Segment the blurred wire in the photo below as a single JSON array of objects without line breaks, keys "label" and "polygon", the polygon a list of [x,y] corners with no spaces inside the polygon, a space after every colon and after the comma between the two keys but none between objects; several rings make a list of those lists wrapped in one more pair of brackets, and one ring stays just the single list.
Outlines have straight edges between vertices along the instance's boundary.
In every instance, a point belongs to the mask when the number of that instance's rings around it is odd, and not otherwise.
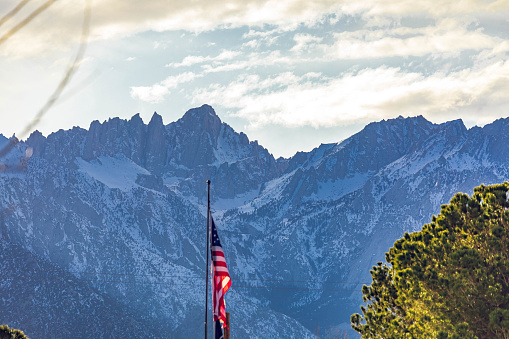
[{"label": "blurred wire", "polygon": [[[86,50],[90,27],[91,9],[91,0],[85,0],[86,4],[85,5],[80,44],[78,51],[74,59],[68,67],[64,76],[55,90],[44,105],[35,116],[32,121],[28,124],[20,134],[21,138],[25,137],[40,121],[44,115],[55,103],[79,67]],[[0,45],[17,31],[24,26],[43,11],[53,4],[57,0],[49,0],[32,13],[24,20],[13,28],[0,39]],[[0,158],[4,157],[20,140],[17,138],[11,138],[7,144],[0,151]]]},{"label": "blurred wire", "polygon": [[[161,279],[171,279],[176,278],[179,280],[183,278],[193,280],[202,279],[202,277],[195,277],[188,275],[165,275],[149,274],[119,273],[75,271],[63,270],[53,270],[31,269],[22,270],[24,269],[5,268],[4,266],[3,270],[10,271],[30,273],[51,273],[60,274],[83,275],[100,275],[107,276],[130,277],[139,277]],[[243,278],[232,276],[232,281],[244,281],[265,282],[301,283],[318,284],[336,284],[359,285],[366,284],[361,282],[335,281],[300,280],[271,279],[257,278]]]},{"label": "blurred wire", "polygon": [[[49,280],[60,281],[85,282],[100,283],[128,284],[151,285],[183,286],[192,287],[203,287],[206,285],[190,283],[184,283],[148,281],[129,281],[94,279],[82,279],[71,277],[50,277],[32,276],[18,275],[14,276],[2,275],[0,279],[33,279],[51,281]],[[315,288],[287,286],[242,286],[244,285],[237,286],[232,284],[231,288],[264,289],[293,290],[305,290],[337,292],[350,292],[361,291],[361,289],[341,289],[319,288]]]},{"label": "blurred wire", "polygon": [[91,13],[91,0],[86,0],[86,6],[84,12],[84,16],[82,28],[82,32],[79,49],[74,60],[68,68],[63,78],[52,95],[50,97],[46,103],[39,111],[29,125],[22,131],[20,136],[22,137],[29,133],[40,121],[43,116],[53,105],[77,70],[81,62],[86,50],[88,37],[89,33]]},{"label": "blurred wire", "polygon": [[30,0],[23,0],[12,10],[3,17],[0,20],[0,26],[4,24],[6,22],[12,17],[18,13]]},{"label": "blurred wire", "polygon": [[[45,10],[51,6],[57,0],[49,0],[34,11],[27,17],[22,21],[15,26],[0,38],[0,45],[3,43],[18,31],[25,26]],[[4,23],[17,13],[29,0],[24,0],[16,7],[10,12],[3,17],[0,21],[0,26]]]}]

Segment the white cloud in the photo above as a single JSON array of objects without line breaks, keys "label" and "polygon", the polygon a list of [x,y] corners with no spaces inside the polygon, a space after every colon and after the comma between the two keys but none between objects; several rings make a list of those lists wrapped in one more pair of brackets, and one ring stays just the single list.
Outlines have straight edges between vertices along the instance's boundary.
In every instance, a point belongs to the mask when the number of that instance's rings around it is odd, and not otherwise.
[{"label": "white cloud", "polygon": [[[381,59],[391,57],[419,57],[428,55],[444,59],[458,56],[462,52],[467,50],[477,51],[480,57],[496,56],[500,59],[504,59],[509,49],[508,42],[501,38],[485,34],[481,28],[473,30],[467,28],[470,22],[452,18],[438,20],[434,25],[415,28],[411,27],[399,26],[389,28],[363,29],[333,34],[333,40],[324,42],[324,37],[303,33],[299,33],[292,36],[295,43],[292,47],[286,50],[262,51],[245,55],[235,51],[225,50],[215,57],[209,56],[187,56],[181,62],[171,63],[165,66],[172,67],[188,67],[200,63],[205,73],[211,73],[246,70],[261,66],[277,65],[288,66],[313,62],[331,62],[342,60]],[[250,40],[242,45],[243,47],[260,48],[261,40],[271,38],[274,31],[262,32],[251,30],[242,37],[247,38],[260,36],[260,39]]]},{"label": "white cloud", "polygon": [[319,43],[324,39],[321,37],[313,36],[309,34],[297,34],[294,36],[294,40],[296,43],[291,49],[291,51],[296,52],[300,52],[314,48],[316,48],[317,43]]},{"label": "white cloud", "polygon": [[186,66],[190,66],[196,64],[202,63],[206,61],[211,60],[211,57],[195,56],[186,56],[181,63],[171,63],[164,66],[167,67],[172,67],[176,68]]},{"label": "white cloud", "polygon": [[[180,84],[187,83],[211,73],[226,72],[242,70],[248,70],[253,67],[272,65],[280,63],[288,64],[290,62],[289,58],[280,56],[278,51],[263,54],[253,53],[245,59],[230,62],[230,59],[234,58],[241,53],[225,50],[215,57],[189,56],[185,58],[181,63],[176,63],[165,65],[168,67],[175,67],[175,68],[208,62],[211,62],[201,66],[204,72],[200,73],[187,72],[181,73],[175,76],[170,76],[163,80],[151,86],[134,86],[130,88],[130,94],[132,98],[151,103],[158,103],[163,101],[168,94],[170,94],[170,90],[177,88]],[[310,72],[309,77],[316,77],[318,73]]]},{"label": "white cloud", "polygon": [[278,40],[279,40],[282,33],[294,30],[295,26],[290,25],[286,25],[275,29],[269,30],[264,29],[263,27],[259,29],[250,29],[248,33],[243,34],[242,39],[250,39],[245,43],[243,43],[242,47],[246,47],[248,48],[255,49],[259,48],[263,46],[269,47],[275,45]]},{"label": "white cloud", "polygon": [[245,43],[243,43],[242,47],[246,47],[249,48],[254,49],[258,48],[261,44],[260,40],[256,39],[252,39]]},{"label": "white cloud", "polygon": [[179,84],[189,82],[194,80],[196,78],[201,76],[191,72],[186,72],[180,74],[176,76],[172,76],[168,77],[160,83],[164,86],[168,88],[176,88]]},{"label": "white cloud", "polygon": [[321,46],[330,58],[347,59],[382,58],[396,56],[422,56],[428,54],[435,54],[449,56],[465,50],[478,50],[495,48],[503,43],[502,39],[484,34],[480,28],[473,31],[466,28],[466,24],[454,19],[442,19],[434,26],[419,28],[400,27],[396,28],[370,30],[366,29],[350,32],[344,32],[335,34],[336,41],[333,46]]},{"label": "white cloud", "polygon": [[[171,63],[164,66],[176,68],[192,66],[198,64],[203,64],[201,67],[203,71],[202,76],[209,73],[228,72],[242,70],[248,70],[256,67],[265,66],[270,66],[280,64],[289,65],[304,61],[304,58],[296,58],[281,55],[281,52],[276,50],[271,52],[260,52],[244,55],[239,52],[233,51],[223,51],[217,57],[205,56],[188,56],[178,63]],[[238,60],[232,60],[236,58]]]},{"label": "white cloud", "polygon": [[154,84],[156,85],[151,86],[131,87],[130,93],[131,97],[139,99],[139,100],[151,103],[157,103],[162,101],[166,95],[170,93],[167,87],[158,84]]},{"label": "white cloud", "polygon": [[416,0],[412,1],[400,0],[383,1],[373,0],[364,0],[355,2],[345,3],[342,7],[342,11],[349,14],[362,13],[367,17],[396,16],[398,17],[419,14],[424,14],[435,18],[447,16],[467,15],[485,13],[496,13],[500,14],[509,10],[509,1],[505,0],[464,0],[460,1],[454,0],[443,0],[439,2],[435,0]]},{"label": "white cloud", "polygon": [[230,60],[241,54],[237,51],[223,50],[220,54],[215,57],[207,56],[186,56],[181,63],[170,63],[164,66],[167,67],[172,67],[176,68],[185,66],[186,67],[206,62],[217,62],[221,61]]},{"label": "white cloud", "polygon": [[[102,0],[93,2],[90,41],[115,39],[132,35],[140,32],[153,31],[157,32],[182,30],[196,32],[209,31],[218,28],[228,28],[246,26],[259,26],[270,25],[295,27],[298,23],[307,22],[311,23],[338,7],[334,0],[319,0],[312,2],[301,0],[231,0],[227,6],[223,1],[215,0],[210,1],[200,0],[190,2],[182,1],[152,0],[143,4],[135,0]],[[6,42],[0,50],[0,55],[19,56],[35,56],[48,51],[67,50],[70,46],[79,43],[84,2],[72,0],[62,0],[57,2]],[[4,0],[1,8],[11,9],[17,5],[16,0]],[[23,15],[34,10],[40,4],[33,2],[27,5]],[[22,19],[21,16],[11,19],[12,25],[6,25],[7,29]]]},{"label": "white cloud", "polygon": [[269,30],[262,30],[250,29],[248,32],[243,35],[243,39],[258,38],[268,38],[275,35],[280,34],[283,30],[279,28],[275,29]]},{"label": "white cloud", "polygon": [[157,103],[163,101],[166,95],[170,94],[170,89],[177,88],[180,84],[190,82],[196,78],[203,76],[190,72],[185,72],[187,73],[182,73],[176,76],[169,76],[164,80],[158,83],[151,86],[135,86],[131,87],[130,94],[132,98],[151,103]]},{"label": "white cloud", "polygon": [[283,64],[288,65],[298,61],[289,57],[281,55],[280,51],[271,51],[273,52],[253,53],[250,54],[245,58],[231,62],[213,65],[203,65],[202,67],[205,73],[214,73],[231,71],[238,70],[248,70],[256,67],[263,66],[270,66],[279,64]]},{"label": "white cloud", "polygon": [[[336,18],[342,15],[364,16],[369,24],[375,22],[375,17],[384,20],[388,17],[398,17],[416,15],[424,15],[432,18],[489,15],[505,18],[509,12],[509,0],[488,1],[482,0],[443,0],[438,3],[434,0],[418,0],[414,1],[400,0],[361,0],[357,1],[341,0],[230,0],[226,6],[223,0],[198,0],[190,2],[180,1],[152,0],[143,4],[134,0],[102,0],[93,2],[90,40],[118,38],[152,30],[157,32],[183,30],[197,32],[207,31],[219,28],[229,28],[245,26],[254,27],[275,27],[275,31],[294,29],[303,23],[310,26],[323,21],[326,15],[332,15]],[[0,55],[20,56],[27,55],[36,55],[53,50],[67,49],[79,41],[82,21],[84,2],[72,0],[60,0],[5,43],[0,50]],[[3,0],[3,8],[13,8],[18,2],[14,0]],[[27,4],[27,13],[38,6],[36,2]],[[11,26],[22,18],[13,18]],[[254,29],[248,36],[257,36]]]},{"label": "white cloud", "polygon": [[[509,63],[499,61],[480,69],[468,69],[447,74],[437,73],[427,77],[419,73],[406,73],[398,68],[381,67],[374,69],[365,69],[357,73],[349,73],[337,78],[323,78],[319,81],[311,81],[309,75],[299,77],[291,73],[286,73],[262,79],[259,75],[242,76],[239,80],[226,85],[214,84],[208,87],[196,90],[192,95],[195,103],[206,102],[229,109],[236,115],[246,119],[253,128],[271,124],[277,124],[287,126],[299,126],[310,125],[315,127],[332,126],[346,124],[356,121],[372,121],[400,114],[405,115],[422,114],[431,117],[449,117],[468,116],[472,119],[481,119],[478,113],[482,110],[484,119],[499,116],[501,106],[507,111],[509,107],[509,98],[507,94],[509,90]],[[310,76],[316,79],[316,73]]]},{"label": "white cloud", "polygon": [[[507,101],[499,90],[507,76],[507,64],[499,60],[506,60],[509,45],[503,38],[490,35],[481,28],[474,28],[476,21],[474,12],[494,14],[495,9],[505,11],[509,1],[493,1],[487,4],[483,1],[465,0],[460,7],[457,1],[445,1],[442,9],[430,9],[437,4],[426,0],[417,1],[411,6],[397,0],[383,2],[367,0],[358,2],[319,2],[316,7],[296,1],[258,3],[260,11],[245,14],[241,5],[234,8],[249,17],[243,24],[253,24],[261,18],[275,25],[268,29],[252,28],[241,37],[246,41],[241,47],[259,48],[279,38],[284,31],[293,37],[295,44],[282,44],[279,51],[259,50],[255,53],[247,54],[225,49],[217,55],[198,56],[190,55],[166,66],[176,68],[201,65],[201,74],[171,77],[150,87],[132,87],[131,96],[147,101],[159,101],[180,84],[208,74],[222,72],[238,72],[237,80],[230,83],[214,83],[205,88],[197,89],[190,98],[196,103],[206,102],[228,108],[240,116],[247,119],[252,126],[261,126],[265,124],[280,124],[290,126],[331,126],[362,119],[367,121],[397,114],[452,114],[460,109],[470,111],[484,102],[490,110],[496,104],[506,107]],[[369,18],[376,15],[380,20],[370,20],[369,24],[333,34],[317,30],[310,34],[301,29],[296,35],[288,33],[289,25],[282,28],[283,22],[276,19],[279,10],[291,4],[307,13],[297,18],[322,18],[326,7],[329,12],[340,8],[342,12]],[[338,78],[327,77],[320,73],[309,72],[304,77],[283,71],[299,68],[311,71],[324,68],[309,67],[314,63],[331,64],[340,60],[359,60],[360,66],[365,59],[377,59],[380,66],[388,57],[404,57],[410,59],[429,55],[441,61],[420,65],[427,68],[427,75],[392,67],[376,66],[357,72],[344,73]],[[263,78],[254,74],[256,67],[281,66],[281,74]],[[478,56],[473,57],[474,66],[468,69],[456,58],[464,51],[476,51]],[[412,15],[425,20],[407,23],[394,17]],[[274,13],[265,12],[269,3],[275,5]],[[235,27],[233,21],[226,20],[228,27]],[[449,72],[450,69],[465,69],[460,72]],[[440,62],[449,58],[445,64]]]}]

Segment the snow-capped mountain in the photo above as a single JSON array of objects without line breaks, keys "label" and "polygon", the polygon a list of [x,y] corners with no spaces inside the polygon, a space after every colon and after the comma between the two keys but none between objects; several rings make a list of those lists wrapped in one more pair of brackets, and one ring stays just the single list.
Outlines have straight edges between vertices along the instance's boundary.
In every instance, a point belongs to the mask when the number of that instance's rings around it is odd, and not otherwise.
[{"label": "snow-capped mountain", "polygon": [[[321,145],[309,153],[298,153],[290,159],[275,159],[265,148],[223,123],[209,105],[189,110],[182,118],[165,126],[156,112],[147,126],[137,114],[128,121],[116,118],[103,122],[93,121],[89,129],[61,130],[46,137],[36,131],[2,159],[0,176],[1,278],[0,322],[22,329],[32,338],[63,337],[142,337],[144,332],[161,338],[189,338],[203,336],[206,205],[206,179],[211,179],[213,213],[227,257],[233,284],[225,299],[232,316],[233,338],[306,338],[331,327],[348,328],[350,314],[359,311],[361,285],[370,283],[369,270],[404,232],[419,229],[458,191],[471,193],[474,186],[509,180],[509,119],[500,119],[482,128],[466,129],[461,120],[435,125],[422,117],[393,119],[369,124],[360,132],[338,144]],[[0,147],[9,141],[1,136]]]}]

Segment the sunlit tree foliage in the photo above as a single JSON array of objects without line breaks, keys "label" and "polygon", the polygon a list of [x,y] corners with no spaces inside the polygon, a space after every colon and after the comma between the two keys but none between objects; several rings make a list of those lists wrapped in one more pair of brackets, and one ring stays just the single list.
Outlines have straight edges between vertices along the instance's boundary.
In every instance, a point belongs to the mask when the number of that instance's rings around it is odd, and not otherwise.
[{"label": "sunlit tree foliage", "polygon": [[22,331],[15,329],[10,328],[6,325],[1,325],[0,328],[0,339],[28,339],[28,338]]},{"label": "sunlit tree foliage", "polygon": [[509,182],[498,185],[476,187],[472,197],[461,193],[456,194],[448,205],[442,205],[440,215],[432,217],[432,222],[423,226],[421,231],[403,235],[386,254],[386,264],[379,262],[371,269],[372,285],[363,287],[363,299],[366,305],[361,307],[362,314],[355,314],[351,316],[352,327],[365,338],[509,338],[509,202],[508,198]]}]

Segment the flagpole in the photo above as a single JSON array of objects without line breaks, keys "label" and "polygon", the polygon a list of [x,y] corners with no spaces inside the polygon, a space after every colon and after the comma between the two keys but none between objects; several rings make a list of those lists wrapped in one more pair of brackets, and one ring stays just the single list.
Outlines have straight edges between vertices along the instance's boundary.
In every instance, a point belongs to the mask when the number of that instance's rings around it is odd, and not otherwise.
[{"label": "flagpole", "polygon": [[208,307],[208,286],[209,252],[209,246],[210,224],[210,180],[206,180],[207,186],[207,231],[206,254],[206,282],[205,305],[205,319],[204,323],[205,327],[204,329],[205,333],[204,334],[204,338],[207,339],[207,321],[208,313],[207,315]]}]

